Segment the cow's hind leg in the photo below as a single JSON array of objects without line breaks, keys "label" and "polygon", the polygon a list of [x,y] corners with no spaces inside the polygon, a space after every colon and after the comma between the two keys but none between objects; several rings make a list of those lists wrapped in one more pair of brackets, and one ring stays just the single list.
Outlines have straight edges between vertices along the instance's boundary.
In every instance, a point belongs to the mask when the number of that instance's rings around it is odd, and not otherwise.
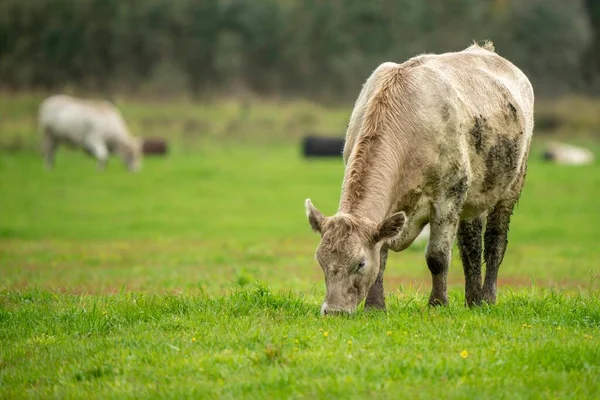
[{"label": "cow's hind leg", "polygon": [[47,169],[52,169],[54,165],[55,155],[57,144],[56,140],[52,134],[49,129],[45,128],[43,132],[42,148],[42,152],[44,157],[44,163]]},{"label": "cow's hind leg", "polygon": [[465,278],[465,293],[466,305],[471,306],[481,304],[482,298],[482,277],[481,273],[482,255],[482,238],[483,222],[481,217],[477,217],[470,220],[460,221],[457,234],[460,254],[463,265]]},{"label": "cow's hind leg", "polygon": [[447,206],[441,207],[435,206],[432,218],[430,220],[430,226],[431,232],[429,241],[426,252],[426,261],[429,269],[432,275],[432,289],[429,300],[429,305],[445,305],[448,303],[447,290],[447,279],[448,269],[451,258],[452,247],[456,233],[459,217],[459,208],[456,206]]},{"label": "cow's hind leg", "polygon": [[380,255],[380,269],[376,281],[370,289],[367,295],[365,302],[365,308],[378,309],[385,310],[385,302],[383,282],[383,277],[387,261],[388,255],[388,248],[382,248]]},{"label": "cow's hind leg", "polygon": [[486,265],[486,270],[483,288],[483,300],[490,304],[496,303],[496,291],[497,279],[499,267],[503,259],[508,242],[507,238],[511,216],[516,202],[516,200],[509,200],[498,203],[488,217],[484,240],[484,257]]}]

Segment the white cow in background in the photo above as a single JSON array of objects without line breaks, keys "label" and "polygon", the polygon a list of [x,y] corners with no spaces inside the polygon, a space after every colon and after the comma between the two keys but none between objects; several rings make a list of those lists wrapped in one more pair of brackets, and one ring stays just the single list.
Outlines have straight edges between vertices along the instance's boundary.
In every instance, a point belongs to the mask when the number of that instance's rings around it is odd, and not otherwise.
[{"label": "white cow in background", "polygon": [[551,142],[546,147],[543,154],[543,158],[547,161],[561,165],[586,165],[594,163],[594,154],[589,149],[563,143],[555,142]]},{"label": "white cow in background", "polygon": [[54,162],[54,155],[57,147],[60,143],[83,149],[98,160],[98,169],[103,170],[110,154],[115,153],[119,154],[130,171],[138,171],[141,165],[142,151],[142,140],[130,134],[120,111],[111,102],[86,100],[65,95],[55,95],[44,100],[40,106],[38,118],[39,126],[43,136],[43,150],[46,166],[52,169]]}]

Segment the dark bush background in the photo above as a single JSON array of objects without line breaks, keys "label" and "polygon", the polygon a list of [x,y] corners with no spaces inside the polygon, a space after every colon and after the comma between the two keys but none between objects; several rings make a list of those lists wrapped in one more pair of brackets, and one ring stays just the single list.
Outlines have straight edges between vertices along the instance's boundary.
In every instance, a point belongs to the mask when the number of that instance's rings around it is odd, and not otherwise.
[{"label": "dark bush background", "polygon": [[361,84],[372,70],[383,61],[401,62],[418,53],[460,50],[475,40],[492,39],[497,52],[511,60],[528,74],[539,96],[553,96],[573,92],[597,94],[600,84],[600,0],[293,0],[0,0],[0,87],[6,90],[58,90],[67,87],[89,91],[159,94],[190,94],[201,97],[210,95],[247,93],[259,95],[298,96],[327,101],[346,101],[354,99]]}]

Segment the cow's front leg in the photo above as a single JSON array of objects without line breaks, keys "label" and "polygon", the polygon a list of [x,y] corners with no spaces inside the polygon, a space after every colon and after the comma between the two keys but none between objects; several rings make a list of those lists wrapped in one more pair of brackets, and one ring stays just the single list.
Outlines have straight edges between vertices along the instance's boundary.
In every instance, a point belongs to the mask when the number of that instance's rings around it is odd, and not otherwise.
[{"label": "cow's front leg", "polygon": [[380,254],[380,265],[379,272],[377,278],[375,282],[370,289],[367,295],[365,302],[365,308],[385,310],[385,300],[383,282],[383,277],[386,266],[388,255],[388,248],[382,247]]},{"label": "cow's front leg", "polygon": [[97,161],[97,167],[99,171],[104,171],[105,169],[109,154],[108,148],[105,143],[94,135],[90,135],[88,139],[84,143],[84,147],[86,151],[94,157]]},{"label": "cow's front leg", "polygon": [[429,305],[448,305],[447,286],[447,278],[448,270],[451,258],[452,246],[455,237],[459,219],[458,212],[453,209],[435,209],[430,224],[430,240],[427,247],[426,254],[426,261],[432,276],[432,289],[429,300]]},{"label": "cow's front leg", "polygon": [[106,168],[107,163],[107,159],[105,158],[101,158],[103,159],[98,159],[97,164],[97,168],[99,172],[104,172]]}]

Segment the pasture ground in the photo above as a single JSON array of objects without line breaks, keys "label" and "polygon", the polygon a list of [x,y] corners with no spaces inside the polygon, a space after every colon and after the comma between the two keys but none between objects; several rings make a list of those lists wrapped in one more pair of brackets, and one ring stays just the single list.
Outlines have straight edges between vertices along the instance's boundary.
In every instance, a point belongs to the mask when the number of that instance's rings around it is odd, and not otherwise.
[{"label": "pasture ground", "polygon": [[[319,238],[311,233],[302,204],[307,196],[327,215],[336,210],[343,169],[341,160],[303,160],[296,141],[304,131],[343,132],[350,108],[322,108],[304,103],[275,104],[226,102],[203,106],[178,100],[175,105],[124,101],[124,112],[134,132],[169,137],[174,146],[168,158],[147,158],[141,174],[129,174],[114,158],[105,173],[96,173],[94,162],[76,151],[60,150],[55,171],[45,171],[36,151],[35,108],[40,96],[2,96],[0,104],[0,208],[0,398],[108,398],[154,397],[159,398],[334,398],[345,397],[404,398],[597,398],[600,394],[600,214],[600,169],[598,164],[572,169],[539,162],[539,146],[532,152],[526,187],[512,221],[507,254],[501,267],[498,305],[473,309],[464,308],[462,268],[456,250],[450,271],[451,305],[445,308],[426,307],[430,280],[421,245],[390,256],[386,276],[388,313],[362,311],[350,317],[321,318],[317,313],[324,293],[323,275],[312,257]],[[562,104],[552,104],[552,110],[560,115]],[[593,143],[584,133],[577,140]],[[566,122],[573,130],[578,121]]]}]

